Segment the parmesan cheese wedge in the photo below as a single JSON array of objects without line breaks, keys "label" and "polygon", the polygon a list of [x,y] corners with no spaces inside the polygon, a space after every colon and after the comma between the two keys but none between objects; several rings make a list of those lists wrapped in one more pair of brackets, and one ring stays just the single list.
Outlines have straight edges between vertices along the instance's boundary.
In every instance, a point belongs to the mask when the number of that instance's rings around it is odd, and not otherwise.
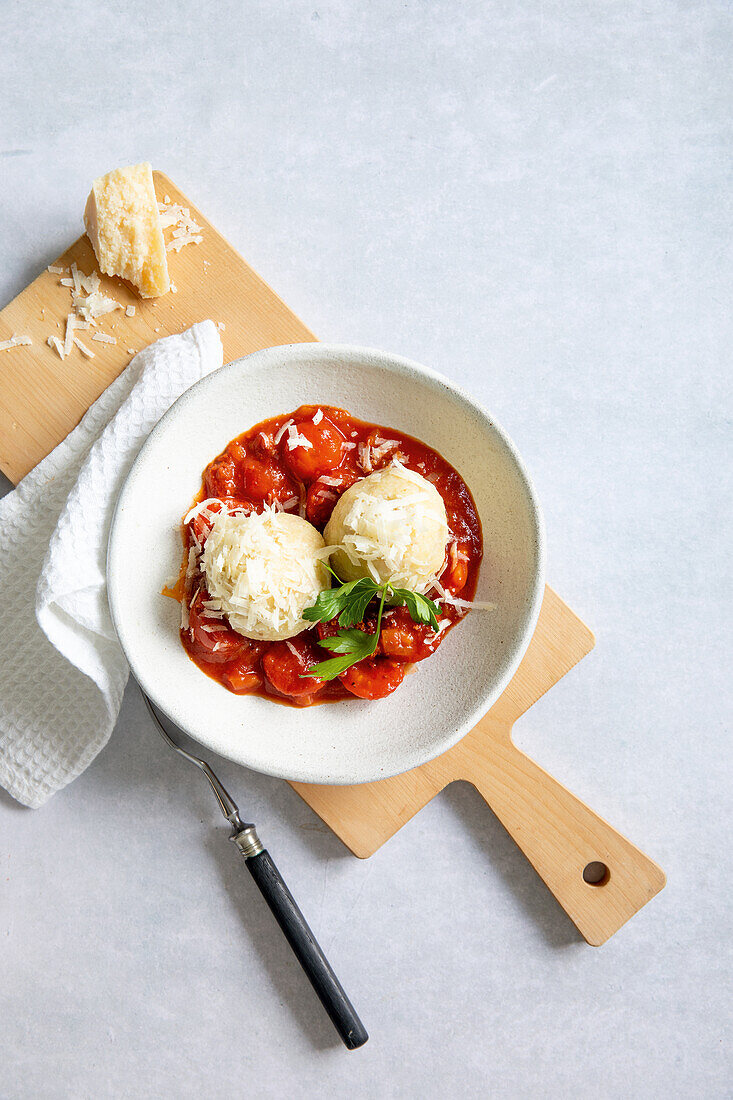
[{"label": "parmesan cheese wedge", "polygon": [[84,213],[85,227],[102,272],[108,275],[116,275],[133,283],[145,299],[167,294],[170,288],[165,245],[150,163],[143,163],[115,170],[94,180]]}]

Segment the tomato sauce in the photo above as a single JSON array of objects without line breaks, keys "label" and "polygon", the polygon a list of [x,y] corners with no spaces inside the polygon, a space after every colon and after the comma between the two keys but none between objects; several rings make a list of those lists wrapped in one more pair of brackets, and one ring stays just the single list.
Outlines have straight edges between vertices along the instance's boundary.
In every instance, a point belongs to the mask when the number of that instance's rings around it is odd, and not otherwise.
[{"label": "tomato sauce", "polygon": [[[464,600],[473,599],[483,550],[481,524],[470,492],[459,473],[434,450],[404,433],[356,419],[340,408],[313,405],[261,422],[235,439],[203,471],[202,488],[194,503],[210,497],[258,511],[272,504],[304,517],[322,532],[340,495],[359,479],[390,464],[394,458],[432,481],[444,501],[450,534],[444,566],[438,580],[445,591]],[[333,656],[317,642],[340,629],[336,621],[318,624],[287,641],[262,642],[246,639],[205,608],[208,596],[203,575],[197,571],[186,582],[184,575],[190,546],[202,547],[209,530],[209,520],[199,514],[183,527],[184,569],[176,590],[168,593],[186,601],[188,624],[180,630],[183,646],[200,669],[234,693],[264,695],[277,701],[301,707],[355,696],[366,699],[383,698],[396,689],[411,666],[431,655],[466,610],[449,604],[440,604],[440,632],[413,621],[405,606],[385,610],[376,654],[355,664],[335,680],[326,682],[305,675],[314,665]],[[377,603],[372,601],[359,628],[376,633]],[[287,445],[293,429],[313,445],[309,448]],[[427,594],[440,601],[437,591]]]}]

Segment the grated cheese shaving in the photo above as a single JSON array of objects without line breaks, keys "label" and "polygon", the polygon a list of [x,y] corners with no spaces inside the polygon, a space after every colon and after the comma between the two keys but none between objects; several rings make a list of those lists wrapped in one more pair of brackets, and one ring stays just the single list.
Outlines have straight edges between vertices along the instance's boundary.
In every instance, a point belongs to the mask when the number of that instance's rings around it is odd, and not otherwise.
[{"label": "grated cheese shaving", "polygon": [[135,316],[136,309],[134,305],[128,305],[125,309],[125,314],[127,317],[131,317]]},{"label": "grated cheese shaving", "polygon": [[85,294],[89,295],[94,293],[99,289],[101,282],[99,276],[96,271],[94,271],[88,276],[84,276],[82,272],[81,286]]},{"label": "grated cheese shaving", "polygon": [[[213,519],[222,510],[227,508],[219,498],[206,498],[193,506],[185,516],[183,520],[184,525],[188,524],[200,514],[205,514],[206,518]],[[210,505],[217,505],[216,510],[212,511]],[[235,512],[235,509],[230,510]]]},{"label": "grated cheese shaving", "polygon": [[48,265],[47,269],[49,273],[59,274],[63,274],[66,270],[64,267],[55,265]]},{"label": "grated cheese shaving", "polygon": [[315,414],[313,415],[312,420],[313,424],[316,425],[323,419],[323,413],[322,409],[318,408]]},{"label": "grated cheese shaving", "polygon": [[117,342],[116,338],[112,336],[102,333],[95,333],[92,337],[93,340],[99,342],[107,344],[116,344]]},{"label": "grated cheese shaving", "polygon": [[47,345],[55,349],[62,361],[65,357],[63,344],[58,337],[52,335],[47,338]]},{"label": "grated cheese shaving", "polygon": [[369,474],[373,472],[373,468],[371,463],[370,450],[369,446],[363,443],[359,443],[358,448],[358,461],[364,471]]},{"label": "grated cheese shaving", "polygon": [[10,350],[15,347],[32,345],[32,339],[28,336],[22,335],[20,336],[13,334],[9,340],[0,342],[0,351]]},{"label": "grated cheese shaving", "polygon": [[65,356],[69,355],[73,348],[74,338],[73,333],[74,329],[75,317],[74,313],[70,312],[67,316],[66,323],[66,327],[64,343],[64,352]]},{"label": "grated cheese shaving", "polygon": [[186,588],[195,575],[198,563],[198,557],[195,547],[190,547],[188,554],[187,565],[185,579]]},{"label": "grated cheese shaving", "polygon": [[291,419],[284,423],[278,431],[274,439],[274,444],[277,446],[280,442],[288,430],[295,422]]},{"label": "grated cheese shaving", "polygon": [[74,342],[81,352],[88,358],[92,359],[95,357],[95,353],[89,348],[78,338],[74,336]]},{"label": "grated cheese shaving", "polygon": [[380,440],[380,445],[372,447],[369,458],[373,468],[400,445],[397,440]]},{"label": "grated cheese shaving", "polygon": [[312,449],[313,443],[297,431],[291,423],[288,427],[288,435],[287,448],[291,451],[299,447],[306,449]]},{"label": "grated cheese shaving", "polygon": [[169,241],[166,246],[167,251],[180,251],[185,245],[192,244],[199,244],[203,241],[203,237],[200,235],[187,234],[176,239]]},{"label": "grated cheese shaving", "polygon": [[438,592],[439,598],[436,602],[445,603],[460,609],[496,610],[498,605],[494,602],[490,601],[469,601],[457,597],[448,592],[442,585],[437,577],[433,577],[431,580],[432,587]]},{"label": "grated cheese shaving", "polygon": [[75,293],[72,298],[72,304],[75,311],[81,318],[92,321],[111,312],[122,308],[121,303],[104,295],[100,291],[96,290],[86,296]]}]

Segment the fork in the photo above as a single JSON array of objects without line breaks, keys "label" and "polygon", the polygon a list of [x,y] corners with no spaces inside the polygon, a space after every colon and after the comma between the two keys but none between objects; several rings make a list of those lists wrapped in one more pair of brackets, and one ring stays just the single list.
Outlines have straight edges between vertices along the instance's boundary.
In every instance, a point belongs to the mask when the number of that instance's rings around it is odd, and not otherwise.
[{"label": "fork", "polygon": [[368,1039],[368,1034],[271,857],[260,841],[254,824],[242,822],[238,807],[206,761],[186,751],[167,732],[146,693],[142,692],[146,706],[160,735],[171,748],[202,771],[210,785],[223,815],[232,827],[230,839],[240,851],[252,876],[344,1044],[350,1051],[364,1045]]}]

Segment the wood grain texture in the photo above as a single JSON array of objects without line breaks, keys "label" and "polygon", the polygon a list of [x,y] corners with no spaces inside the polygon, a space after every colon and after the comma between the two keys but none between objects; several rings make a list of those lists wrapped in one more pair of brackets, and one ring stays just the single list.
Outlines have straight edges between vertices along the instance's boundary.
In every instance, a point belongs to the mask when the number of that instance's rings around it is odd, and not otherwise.
[{"label": "wood grain texture", "polygon": [[[292,785],[359,858],[370,856],[448,783],[462,778],[476,786],[590,944],[601,944],[665,885],[660,868],[512,745],[512,724],[593,647],[593,635],[553,591],[547,588],[536,632],[517,673],[497,703],[470,733],[448,753],[411,772],[374,783],[348,787]],[[313,335],[164,174],[154,172],[157,195],[188,207],[203,230],[203,242],[169,254],[169,268],[177,292],[156,300],[141,300],[128,283],[102,277],[102,291],[137,310],[131,319],[119,311],[101,319],[97,330],[117,337],[116,346],[92,341],[89,329],[78,334],[96,355],[89,361],[77,349],[64,361],[45,343],[49,334],[62,337],[71,299],[69,289],[58,284],[61,276],[45,271],[0,313],[0,341],[14,334],[31,336],[34,345],[0,353],[0,467],[15,483],[61,441],[131,358],[130,348],[136,351],[162,336],[174,334],[207,317],[221,323],[225,362],[268,346],[315,340]],[[84,235],[55,262],[66,268],[74,261],[87,274],[97,269],[91,246]],[[594,860],[606,864],[611,874],[606,885],[593,886],[582,880],[583,867]]]},{"label": "wood grain texture", "polygon": [[[0,312],[0,342],[14,334],[30,336],[34,344],[0,352],[0,468],[15,484],[65,438],[100,394],[128,364],[132,356],[128,348],[137,351],[160,337],[177,333],[208,317],[225,325],[221,333],[225,363],[265,347],[288,343],[313,341],[315,337],[196,208],[163,173],[153,173],[159,201],[166,197],[188,208],[202,229],[203,242],[167,254],[171,279],[177,290],[158,299],[144,300],[123,280],[101,276],[101,291],[124,305],[135,305],[135,317],[127,317],[121,309],[99,319],[98,328],[77,333],[96,357],[87,360],[77,347],[63,362],[55,350],[47,346],[47,336],[63,337],[71,300],[70,289],[60,285],[60,275],[45,270]],[[88,238],[82,235],[53,264],[68,267],[73,261],[86,275],[98,267]],[[116,346],[92,341],[94,330],[116,337]],[[86,198],[79,196],[80,219]]]},{"label": "wood grain texture", "polygon": [[[292,785],[356,856],[368,858],[449,783],[463,779],[474,785],[546,883],[589,944],[600,946],[664,886],[666,877],[658,866],[517,748],[510,739],[514,722],[594,647],[593,634],[550,588],[546,589],[538,625],[518,671],[498,701],[470,733],[449,752],[408,773],[368,784],[344,787],[301,784]],[[596,861],[608,867],[608,879],[601,885],[588,884],[583,877],[585,867]]]}]

